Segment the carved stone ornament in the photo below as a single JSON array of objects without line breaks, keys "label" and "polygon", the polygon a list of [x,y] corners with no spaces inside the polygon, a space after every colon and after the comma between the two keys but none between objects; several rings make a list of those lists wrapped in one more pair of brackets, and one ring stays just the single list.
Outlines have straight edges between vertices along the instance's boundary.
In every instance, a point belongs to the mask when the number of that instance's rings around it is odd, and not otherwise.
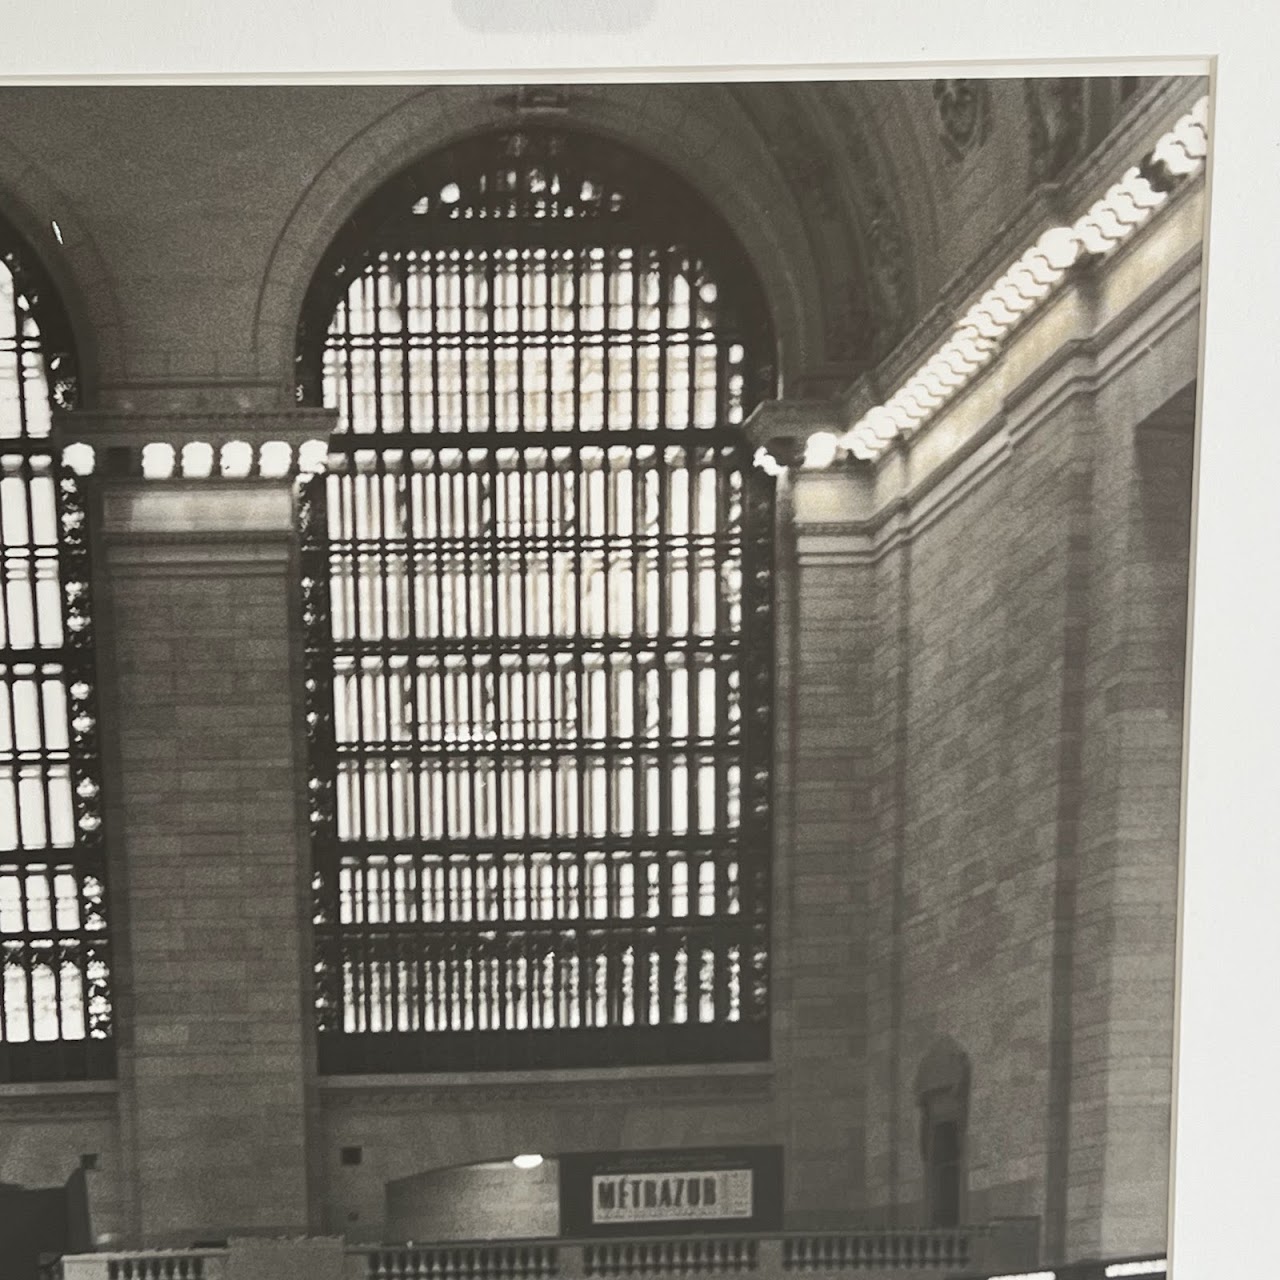
[{"label": "carved stone ornament", "polygon": [[987,84],[982,80],[958,78],[934,80],[934,97],[938,112],[941,142],[949,157],[957,162],[980,149],[988,135],[990,127],[990,96]]},{"label": "carved stone ornament", "polygon": [[1054,181],[1079,154],[1084,138],[1085,107],[1083,79],[1071,77],[1051,77],[1026,81],[1031,159],[1031,175],[1034,183]]},{"label": "carved stone ornament", "polygon": [[901,321],[906,309],[906,276],[905,243],[894,212],[881,194],[877,192],[873,194],[871,214],[867,234],[871,273],[881,301],[883,319],[892,322]]}]

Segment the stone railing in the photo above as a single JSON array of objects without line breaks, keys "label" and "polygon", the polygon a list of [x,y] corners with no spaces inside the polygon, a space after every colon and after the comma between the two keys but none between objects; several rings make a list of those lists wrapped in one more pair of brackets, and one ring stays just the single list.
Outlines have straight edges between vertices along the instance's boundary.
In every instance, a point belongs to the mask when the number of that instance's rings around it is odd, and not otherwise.
[{"label": "stone railing", "polygon": [[345,1245],[341,1239],[231,1239],[226,1249],[75,1255],[62,1259],[60,1280],[277,1280],[280,1275],[304,1274],[311,1280],[643,1280],[655,1277],[750,1276],[760,1280],[784,1280],[784,1276],[833,1277],[856,1273],[858,1280],[894,1280],[1035,1273],[1036,1234],[1020,1222],[944,1230],[862,1228],[836,1232],[642,1237],[629,1239],[499,1241],[394,1245]]},{"label": "stone railing", "polygon": [[719,1236],[650,1237],[633,1239],[507,1244],[416,1245],[348,1248],[346,1280],[597,1280],[601,1278],[751,1274],[766,1280],[791,1272],[817,1276],[857,1271],[864,1277],[958,1272],[972,1267],[984,1251],[974,1246],[991,1236],[989,1227],[943,1231],[905,1230],[860,1230],[840,1233]]},{"label": "stone railing", "polygon": [[184,1250],[119,1253],[100,1253],[64,1257],[61,1262],[61,1280],[227,1280],[228,1249],[192,1249]]}]

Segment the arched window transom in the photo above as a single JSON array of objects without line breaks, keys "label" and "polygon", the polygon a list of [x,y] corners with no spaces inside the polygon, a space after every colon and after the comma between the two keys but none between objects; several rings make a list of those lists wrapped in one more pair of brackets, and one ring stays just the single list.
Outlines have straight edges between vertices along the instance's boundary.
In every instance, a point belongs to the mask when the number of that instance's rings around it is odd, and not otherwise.
[{"label": "arched window transom", "polygon": [[354,216],[317,273],[299,331],[299,398],[338,410],[328,473],[311,482],[303,503],[321,1070],[430,1070],[746,1058],[767,1056],[772,489],[750,463],[740,423],[768,387],[772,342],[754,278],[727,231],[686,187],[641,157],[598,140],[544,129],[472,138],[401,174]]}]

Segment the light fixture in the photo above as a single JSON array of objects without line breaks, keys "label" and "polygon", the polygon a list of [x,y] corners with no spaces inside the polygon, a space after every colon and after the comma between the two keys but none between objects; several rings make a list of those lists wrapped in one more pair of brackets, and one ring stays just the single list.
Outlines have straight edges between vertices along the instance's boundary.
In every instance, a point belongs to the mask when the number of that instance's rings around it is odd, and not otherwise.
[{"label": "light fixture", "polygon": [[512,1163],[517,1168],[523,1170],[531,1170],[539,1167],[543,1162],[543,1156],[539,1154],[531,1153],[519,1154],[513,1157]]},{"label": "light fixture", "polygon": [[1110,1280],[1115,1277],[1144,1276],[1164,1275],[1167,1271],[1167,1261],[1163,1259],[1151,1259],[1147,1260],[1110,1264],[1105,1267],[1105,1276]]}]

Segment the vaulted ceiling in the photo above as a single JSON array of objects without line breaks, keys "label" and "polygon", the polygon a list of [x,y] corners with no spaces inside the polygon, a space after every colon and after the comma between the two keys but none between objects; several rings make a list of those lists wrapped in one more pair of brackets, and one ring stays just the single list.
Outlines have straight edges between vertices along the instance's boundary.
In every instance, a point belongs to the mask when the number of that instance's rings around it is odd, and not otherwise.
[{"label": "vaulted ceiling", "polygon": [[[785,379],[792,394],[826,394],[880,361],[990,249],[1004,228],[1074,166],[1159,83],[1113,80],[959,80],[571,85],[516,90],[508,86],[319,86],[29,87],[0,89],[0,205],[33,241],[69,294],[71,308],[96,348],[97,384],[103,390],[214,373],[260,387],[262,395],[284,394],[297,312],[310,275],[336,229],[368,193],[397,169],[457,135],[530,116],[552,116],[617,137],[666,160],[718,206],[755,262],[775,314]],[[178,271],[184,282],[179,294],[160,279]]]}]

